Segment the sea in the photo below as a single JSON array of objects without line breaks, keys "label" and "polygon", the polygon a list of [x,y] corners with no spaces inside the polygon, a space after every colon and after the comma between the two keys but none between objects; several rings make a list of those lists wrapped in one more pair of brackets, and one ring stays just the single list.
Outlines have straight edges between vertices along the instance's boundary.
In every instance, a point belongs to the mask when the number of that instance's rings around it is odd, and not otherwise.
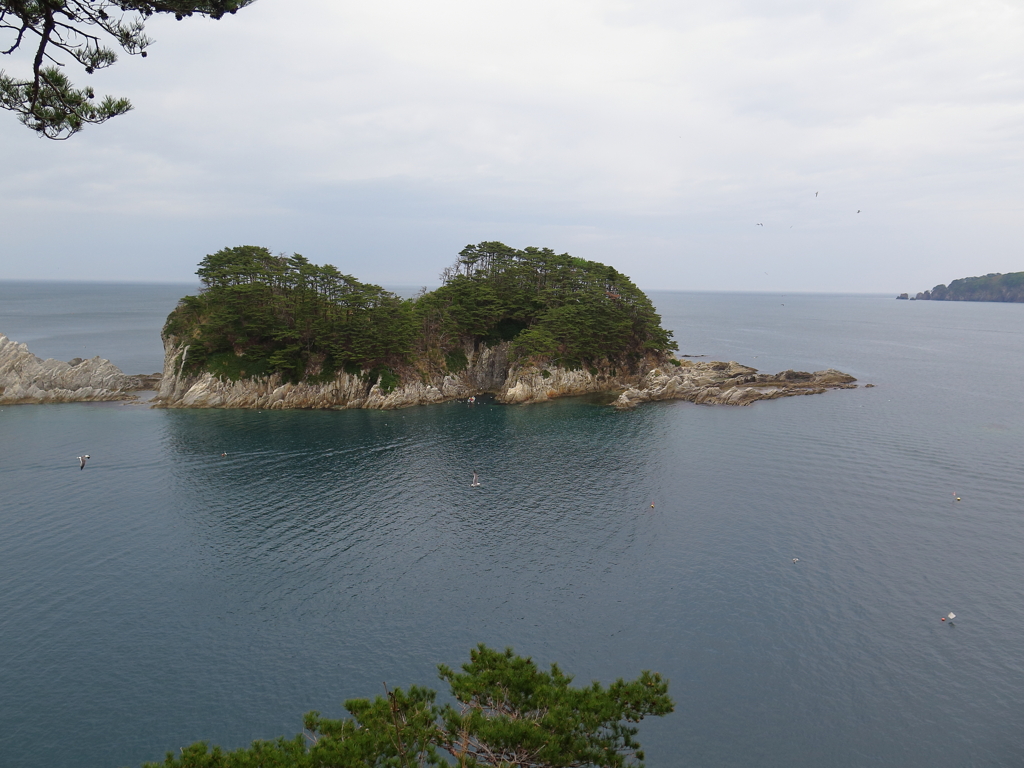
[{"label": "sea", "polygon": [[[668,679],[676,711],[638,724],[648,767],[1024,766],[1024,304],[895,301],[894,296],[651,291],[650,296],[685,354],[704,360],[736,360],[764,371],[840,369],[857,377],[859,388],[730,407],[664,401],[619,414],[598,398],[574,398],[523,406],[458,402],[394,411],[159,410],[143,402],[0,407],[0,765],[16,768],[115,768],[141,765],[198,740],[231,748],[300,731],[307,710],[343,717],[343,701],[414,684],[443,689],[435,665],[459,666],[479,642],[559,665],[581,685],[657,671]],[[161,370],[161,322],[192,285],[1,282],[0,331],[44,357],[106,357],[131,374]]]}]

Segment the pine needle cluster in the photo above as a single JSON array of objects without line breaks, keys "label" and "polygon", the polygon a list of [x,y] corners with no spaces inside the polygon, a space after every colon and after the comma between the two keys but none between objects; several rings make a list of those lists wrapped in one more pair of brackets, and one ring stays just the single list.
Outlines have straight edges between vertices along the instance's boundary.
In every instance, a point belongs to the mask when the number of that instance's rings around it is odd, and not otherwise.
[{"label": "pine needle cluster", "polygon": [[655,673],[645,671],[632,682],[620,679],[606,687],[597,682],[582,688],[572,687],[572,678],[553,665],[545,672],[531,659],[518,656],[509,648],[502,652],[480,645],[471,651],[470,660],[457,671],[439,664],[439,677],[449,685],[452,703],[438,704],[436,691],[418,686],[390,691],[373,699],[355,699],[344,703],[351,717],[330,720],[313,711],[304,717],[304,732],[291,739],[255,742],[250,747],[227,752],[200,742],[169,755],[162,764],[148,763],[143,768],[450,768],[453,764],[462,768],[620,768],[643,765],[644,756],[636,737],[641,719],[672,713],[674,705],[667,691],[669,683]]}]

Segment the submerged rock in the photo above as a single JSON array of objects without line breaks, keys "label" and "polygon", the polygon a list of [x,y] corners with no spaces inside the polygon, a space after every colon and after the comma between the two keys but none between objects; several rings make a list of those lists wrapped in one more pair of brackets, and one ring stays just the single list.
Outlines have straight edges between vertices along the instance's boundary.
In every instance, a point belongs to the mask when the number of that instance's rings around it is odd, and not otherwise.
[{"label": "submerged rock", "polygon": [[98,357],[87,360],[76,358],[68,362],[51,359],[43,360],[30,352],[26,344],[14,342],[0,333],[0,404],[24,404],[121,400],[136,399],[132,392],[147,388],[142,378],[126,375],[108,360]]}]

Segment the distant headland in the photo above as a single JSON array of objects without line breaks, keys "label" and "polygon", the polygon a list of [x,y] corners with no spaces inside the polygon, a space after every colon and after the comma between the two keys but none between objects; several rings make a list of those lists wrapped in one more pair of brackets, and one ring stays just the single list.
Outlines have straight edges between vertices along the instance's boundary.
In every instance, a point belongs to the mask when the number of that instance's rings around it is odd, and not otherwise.
[{"label": "distant headland", "polygon": [[941,284],[928,291],[920,292],[912,297],[905,293],[899,295],[896,299],[924,300],[1005,302],[1024,302],[1024,272],[1004,273],[991,273],[984,276],[963,278],[952,281],[948,286]]},{"label": "distant headland", "polygon": [[275,255],[260,246],[237,246],[205,257],[197,271],[204,289],[196,296],[184,296],[163,327],[165,363],[157,407],[281,409],[300,408],[358,408],[389,409],[490,395],[503,404],[538,402],[561,396],[604,393],[622,410],[650,400],[683,399],[701,403],[737,404],[855,386],[853,377],[834,370],[766,375],[738,363],[679,361],[672,352],[678,348],[646,295],[614,267],[541,248],[514,249],[496,241],[463,248],[456,262],[441,273],[442,286],[407,299],[296,255]]}]

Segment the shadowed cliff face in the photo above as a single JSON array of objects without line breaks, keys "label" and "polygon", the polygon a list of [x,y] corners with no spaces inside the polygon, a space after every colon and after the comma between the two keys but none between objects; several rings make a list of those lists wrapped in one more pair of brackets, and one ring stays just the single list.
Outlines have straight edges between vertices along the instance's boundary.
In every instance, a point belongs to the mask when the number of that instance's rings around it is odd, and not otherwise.
[{"label": "shadowed cliff face", "polygon": [[43,360],[31,353],[26,344],[14,342],[0,333],[0,404],[23,404],[123,400],[136,398],[131,392],[144,388],[144,382],[137,377],[127,376],[108,360],[97,357],[87,360],[75,359],[67,363],[52,359]]},{"label": "shadowed cliff face", "polygon": [[231,381],[210,374],[182,375],[182,366],[188,355],[188,345],[171,336],[165,340],[165,368],[159,394],[153,403],[159,406],[185,408],[313,409],[334,408],[396,409],[490,394],[500,403],[513,404],[541,402],[557,397],[600,393],[619,394],[614,407],[629,410],[646,401],[680,399],[703,404],[746,405],[757,400],[821,393],[831,388],[855,388],[855,378],[834,370],[811,373],[789,371],[768,376],[738,363],[676,361],[667,356],[650,356],[631,371],[604,369],[569,370],[555,366],[509,365],[508,343],[466,349],[467,365],[460,373],[428,376],[412,370],[403,372],[400,383],[388,392],[364,375],[343,373],[324,383],[287,383],[278,375]]}]

